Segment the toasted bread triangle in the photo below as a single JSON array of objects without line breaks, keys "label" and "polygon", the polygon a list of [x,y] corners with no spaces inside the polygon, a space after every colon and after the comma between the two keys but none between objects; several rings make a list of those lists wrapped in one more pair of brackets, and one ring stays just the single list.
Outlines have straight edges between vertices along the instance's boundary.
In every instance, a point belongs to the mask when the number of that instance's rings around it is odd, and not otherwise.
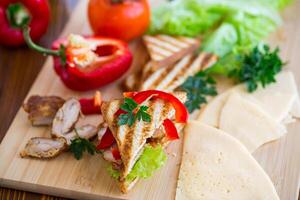
[{"label": "toasted bread triangle", "polygon": [[152,61],[157,67],[168,66],[175,63],[177,61],[186,55],[193,52],[195,50],[199,47],[200,43],[198,39],[197,39],[186,37],[178,36],[180,37],[174,37],[166,35],[154,35],[156,36],[145,35],[143,38],[145,44],[147,48]]}]

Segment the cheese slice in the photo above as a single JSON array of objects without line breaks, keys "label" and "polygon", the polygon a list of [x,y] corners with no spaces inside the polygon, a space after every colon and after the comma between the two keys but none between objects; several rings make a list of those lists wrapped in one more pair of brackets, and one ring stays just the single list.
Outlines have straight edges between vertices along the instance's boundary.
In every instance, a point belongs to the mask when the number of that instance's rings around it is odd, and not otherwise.
[{"label": "cheese slice", "polygon": [[284,135],[286,132],[285,126],[278,122],[273,119],[259,107],[246,99],[242,98],[238,93],[232,92],[230,95],[221,112],[219,128],[237,139],[244,144],[247,149],[251,152],[255,151],[258,147],[266,143],[277,139]]},{"label": "cheese slice", "polygon": [[[252,93],[248,93],[244,90],[239,92],[244,94],[242,95],[247,98],[262,108],[268,113],[272,116],[272,118],[279,122],[283,120],[291,112],[293,117],[299,117],[299,113],[297,111],[297,105],[299,101],[299,97],[297,88],[295,80],[292,72],[288,71],[283,71],[276,76],[276,82],[268,85],[264,89],[260,86],[256,91]],[[236,88],[240,90],[242,88]]]},{"label": "cheese slice", "polygon": [[176,192],[176,200],[255,200],[280,200],[273,184],[268,176],[257,162],[242,144],[237,140],[226,133],[210,126],[204,124],[197,121],[192,121],[187,126],[185,130],[182,161],[180,169]]},{"label": "cheese slice", "polygon": [[248,92],[244,84],[241,84],[234,87],[217,96],[205,106],[203,110],[200,111],[200,114],[197,120],[212,126],[217,127],[219,126],[219,119],[220,113],[230,93],[234,91],[239,93],[242,97],[247,99],[259,106],[262,109],[269,114],[272,118],[278,122],[281,122],[288,117],[289,113],[293,117],[300,118],[300,102],[296,83],[293,74],[289,71],[283,71],[276,76],[276,82],[266,86],[265,88],[259,87],[255,92],[251,93]]},{"label": "cheese slice", "polygon": [[231,90],[229,90],[219,95],[214,98],[201,110],[200,109],[200,113],[197,119],[199,121],[206,124],[211,126],[218,127],[219,125],[219,120],[221,111],[223,107],[226,102]]}]

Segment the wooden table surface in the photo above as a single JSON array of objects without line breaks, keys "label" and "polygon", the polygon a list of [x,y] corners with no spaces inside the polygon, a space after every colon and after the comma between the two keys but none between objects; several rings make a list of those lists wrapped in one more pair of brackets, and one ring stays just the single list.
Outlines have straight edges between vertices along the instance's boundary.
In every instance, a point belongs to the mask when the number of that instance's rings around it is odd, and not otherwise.
[{"label": "wooden table surface", "polygon": [[[7,130],[23,101],[27,93],[39,72],[46,58],[40,54],[26,48],[26,47],[14,49],[5,48],[0,46],[0,124],[0,140],[1,142]],[[51,23],[46,34],[40,41],[41,45],[49,47],[51,44],[59,35],[67,21],[73,9],[79,0],[66,0],[62,1],[58,0],[50,0],[52,14]],[[10,189],[0,187],[0,200],[4,199],[21,200],[63,200],[63,198],[55,197]]]},{"label": "wooden table surface", "polygon": [[[46,57],[25,47],[13,49],[11,49],[0,46],[0,124],[0,140],[1,142],[12,121],[28,92],[31,86],[39,72],[46,58]],[[50,0],[51,10],[51,16],[52,14],[50,25],[46,34],[42,38],[39,43],[44,46],[50,47],[53,40],[54,40],[58,37],[65,25],[72,11],[79,0]],[[10,189],[0,187],[0,199],[15,200],[40,200],[38,199],[47,200],[64,200],[61,198],[53,197]]]}]

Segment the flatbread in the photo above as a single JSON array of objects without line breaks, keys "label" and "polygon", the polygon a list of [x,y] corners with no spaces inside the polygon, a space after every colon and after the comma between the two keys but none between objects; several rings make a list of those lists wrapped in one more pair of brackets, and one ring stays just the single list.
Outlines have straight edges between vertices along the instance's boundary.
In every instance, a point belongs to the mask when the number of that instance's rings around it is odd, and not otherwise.
[{"label": "flatbread", "polygon": [[187,126],[185,130],[183,155],[178,180],[175,200],[259,200],[279,200],[274,186],[268,176],[257,162],[240,142],[224,132],[202,123],[196,121],[192,121]]},{"label": "flatbread", "polygon": [[277,139],[284,135],[286,132],[285,126],[280,123],[276,121],[266,113],[258,106],[252,103],[248,100],[241,97],[237,92],[232,92],[228,98],[222,110],[220,117],[220,121],[219,128],[237,139],[246,146],[245,147],[250,151],[248,152],[254,152],[257,148],[266,143]]}]

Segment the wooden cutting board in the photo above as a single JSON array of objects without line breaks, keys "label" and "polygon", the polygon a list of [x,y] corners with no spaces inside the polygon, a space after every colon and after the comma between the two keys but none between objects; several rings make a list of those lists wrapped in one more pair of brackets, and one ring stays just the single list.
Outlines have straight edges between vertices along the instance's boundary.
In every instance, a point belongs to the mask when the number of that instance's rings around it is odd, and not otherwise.
[{"label": "wooden cutting board", "polygon": [[[166,149],[169,157],[166,165],[151,178],[146,180],[140,180],[134,189],[128,195],[122,195],[119,191],[115,182],[106,171],[107,163],[97,156],[85,155],[83,160],[76,161],[70,153],[66,153],[52,160],[21,159],[19,153],[29,138],[36,136],[49,136],[50,129],[41,127],[32,127],[27,119],[26,113],[20,109],[0,146],[0,185],[8,187],[59,196],[80,199],[164,199],[174,199],[176,183],[181,155],[181,141],[174,142]],[[253,154],[272,179],[282,200],[293,200],[297,199],[299,188],[300,162],[300,125],[299,121],[288,126],[288,134],[278,141],[265,145]],[[271,45],[280,45],[282,57],[289,62],[288,66],[296,76],[298,86],[300,86],[300,69],[298,68],[300,47],[300,0],[298,0],[295,5],[287,9],[284,15],[284,25],[271,39]],[[48,58],[27,97],[34,94],[45,95],[58,95],[67,98],[73,96],[77,97],[90,96],[95,92],[77,93],[66,88],[55,74],[52,65],[52,59]],[[87,0],[81,0],[62,34],[63,37],[71,33],[90,33],[86,13]],[[133,66],[131,71],[143,65],[147,60],[148,56],[140,40],[131,43],[130,47],[135,54]],[[120,81],[100,89],[105,100],[107,100],[121,96],[121,90],[119,86]],[[100,116],[94,116],[85,118],[81,123],[88,121],[93,124],[97,124],[102,120]],[[151,4],[155,6],[162,2],[162,0],[151,0]]]}]

